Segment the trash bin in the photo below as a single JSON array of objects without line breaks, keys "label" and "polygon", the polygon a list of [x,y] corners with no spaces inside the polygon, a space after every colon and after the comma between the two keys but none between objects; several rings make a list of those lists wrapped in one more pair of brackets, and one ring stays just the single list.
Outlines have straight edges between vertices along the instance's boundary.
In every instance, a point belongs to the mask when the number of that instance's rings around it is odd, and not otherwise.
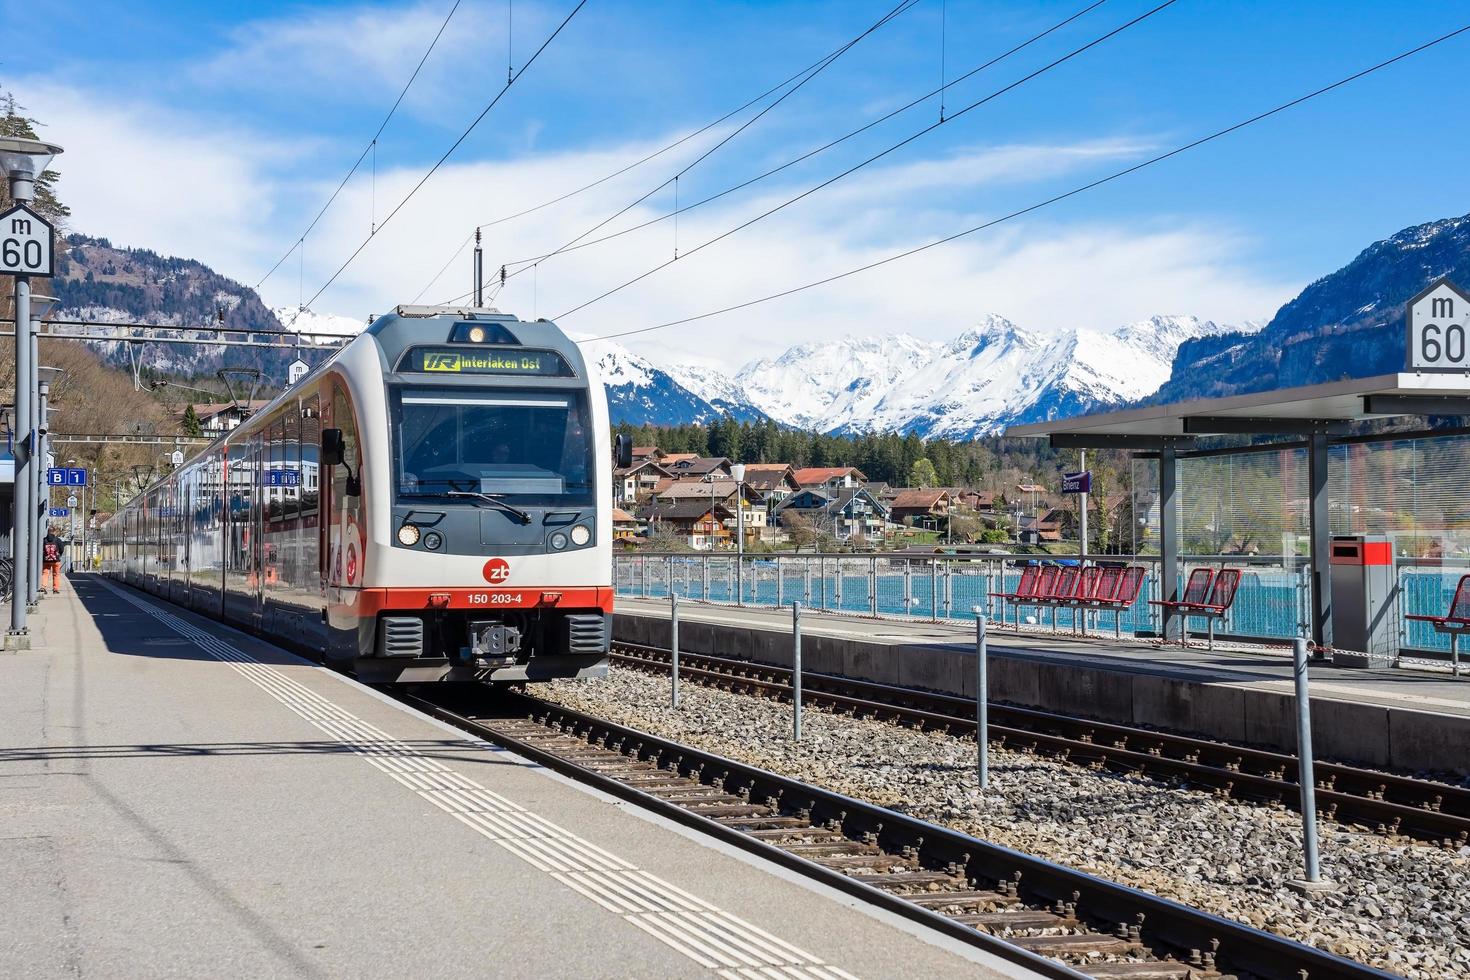
[{"label": "trash bin", "polygon": [[1392,542],[1386,536],[1352,535],[1331,538],[1330,566],[1333,624],[1333,665],[1347,667],[1380,667],[1392,665],[1397,655],[1397,633],[1393,618],[1394,567]]}]

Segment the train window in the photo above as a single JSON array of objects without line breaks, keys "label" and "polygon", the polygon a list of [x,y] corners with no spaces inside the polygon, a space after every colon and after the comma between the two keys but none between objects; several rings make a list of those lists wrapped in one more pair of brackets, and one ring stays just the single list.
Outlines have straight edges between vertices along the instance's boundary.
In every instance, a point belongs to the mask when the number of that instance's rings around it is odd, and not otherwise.
[{"label": "train window", "polygon": [[398,491],[405,496],[443,496],[455,491],[499,494],[528,503],[567,504],[592,502],[592,439],[584,391],[491,390],[402,387],[393,392]]},{"label": "train window", "polygon": [[285,518],[284,505],[283,472],[285,468],[285,448],[284,419],[277,417],[264,432],[267,440],[265,478],[267,508],[266,517],[269,522],[279,522]]},{"label": "train window", "polygon": [[283,520],[296,520],[300,514],[301,452],[301,414],[298,407],[288,406],[283,418],[283,463],[280,477]]},{"label": "train window", "polygon": [[320,417],[320,400],[318,395],[314,394],[303,400],[300,439],[301,464],[300,511],[303,518],[311,517],[319,513],[319,461],[321,422]]}]

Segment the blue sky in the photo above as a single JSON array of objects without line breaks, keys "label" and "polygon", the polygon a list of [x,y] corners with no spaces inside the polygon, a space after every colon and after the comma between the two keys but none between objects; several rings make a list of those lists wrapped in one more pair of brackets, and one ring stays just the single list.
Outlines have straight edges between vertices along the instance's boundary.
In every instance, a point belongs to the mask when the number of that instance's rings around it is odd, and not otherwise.
[{"label": "blue sky", "polygon": [[[1470,139],[1459,122],[1470,34],[1260,126],[1025,219],[858,279],[642,341],[647,350],[726,365],[839,334],[905,330],[933,339],[955,336],[988,311],[1032,328],[1109,327],[1156,313],[1191,313],[1227,321],[1266,317],[1305,283],[1345,263],[1365,245],[1411,224],[1468,211]],[[54,2],[43,20],[33,4],[3,3],[10,18],[30,17],[38,62],[7,59],[0,80],[50,126],[47,135],[68,148],[59,165],[79,230],[202,260],[252,286],[292,243],[367,142],[453,1],[400,4]],[[566,328],[594,334],[644,326],[795,285],[958,230],[1085,182],[1315,88],[1470,21],[1463,2],[1178,2],[1144,22],[777,215],[565,320]],[[477,223],[579,186],[706,123],[862,32],[898,2],[692,3],[592,0],[444,167],[313,306],[357,318],[414,299]],[[679,181],[681,202],[716,191],[856,127],[939,84],[942,23],[950,79],[1089,4],[920,0]],[[507,67],[506,0],[465,0],[376,149],[376,173],[360,172],[312,235],[262,290],[273,305],[310,297],[502,85]],[[555,315],[670,257],[674,230],[669,222],[549,261],[513,282],[496,302],[522,315]],[[764,183],[679,219],[679,245],[684,251],[916,131],[938,116],[933,101]],[[672,175],[719,132],[564,204],[489,232],[486,265],[550,250]],[[1109,0],[1052,36],[948,92],[952,112],[1149,9],[1154,3]],[[518,67],[574,3],[514,2],[510,59]],[[424,300],[445,299],[467,286],[467,252]],[[610,228],[656,216],[673,204],[666,190]]]}]

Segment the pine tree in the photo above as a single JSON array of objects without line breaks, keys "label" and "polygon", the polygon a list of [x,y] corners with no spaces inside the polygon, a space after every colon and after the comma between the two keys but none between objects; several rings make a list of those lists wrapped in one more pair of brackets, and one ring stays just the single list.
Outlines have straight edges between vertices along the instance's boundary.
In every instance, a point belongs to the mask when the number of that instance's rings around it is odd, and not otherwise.
[{"label": "pine tree", "polygon": [[[7,91],[0,95],[0,105],[4,111],[0,118],[0,136],[39,139],[36,128],[40,124],[35,118],[24,115],[24,107],[18,105],[13,94]],[[70,215],[70,209],[59,201],[56,195],[56,183],[60,176],[55,170],[46,170],[35,180],[35,198],[33,205],[39,213],[55,222]],[[0,204],[7,208],[10,204],[8,183],[0,180]]]},{"label": "pine tree", "polygon": [[203,433],[202,425],[192,402],[186,408],[182,418],[181,425],[184,434],[191,437],[200,437]]}]

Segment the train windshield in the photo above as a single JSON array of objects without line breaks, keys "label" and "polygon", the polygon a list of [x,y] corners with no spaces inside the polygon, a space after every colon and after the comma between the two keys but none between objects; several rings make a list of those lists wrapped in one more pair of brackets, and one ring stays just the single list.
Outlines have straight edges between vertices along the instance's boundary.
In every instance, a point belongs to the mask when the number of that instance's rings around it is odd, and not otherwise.
[{"label": "train windshield", "polygon": [[584,391],[542,392],[500,389],[428,388],[402,387],[393,391],[398,491],[402,497],[447,497],[456,492],[491,494],[527,504],[590,504],[593,500],[592,440]]}]

